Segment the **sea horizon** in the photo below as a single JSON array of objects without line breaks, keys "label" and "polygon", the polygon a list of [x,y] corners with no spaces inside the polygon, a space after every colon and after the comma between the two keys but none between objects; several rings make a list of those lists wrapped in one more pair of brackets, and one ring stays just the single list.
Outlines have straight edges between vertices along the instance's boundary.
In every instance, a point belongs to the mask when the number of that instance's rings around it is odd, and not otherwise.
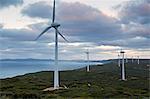
[{"label": "sea horizon", "polygon": [[[54,71],[56,69],[54,64],[54,60],[40,59],[2,59],[4,60],[0,60],[0,79],[9,78],[17,76],[22,75],[29,73],[33,73],[43,71]],[[82,60],[60,60],[58,64],[58,67],[59,71],[63,71],[79,69],[87,66],[88,65],[88,63],[85,59],[84,61]],[[99,65],[103,64],[107,62],[110,62],[108,61],[95,61],[91,60],[89,64],[92,65]]]}]

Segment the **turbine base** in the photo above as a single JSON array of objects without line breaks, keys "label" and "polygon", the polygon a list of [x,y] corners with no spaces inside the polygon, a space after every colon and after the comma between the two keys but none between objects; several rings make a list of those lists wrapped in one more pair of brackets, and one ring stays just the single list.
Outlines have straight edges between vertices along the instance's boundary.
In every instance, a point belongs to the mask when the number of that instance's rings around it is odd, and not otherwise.
[{"label": "turbine base", "polygon": [[50,87],[43,90],[44,92],[48,91],[52,91],[64,89],[70,89],[68,88],[64,85],[63,87],[58,87],[56,90],[54,87]]}]

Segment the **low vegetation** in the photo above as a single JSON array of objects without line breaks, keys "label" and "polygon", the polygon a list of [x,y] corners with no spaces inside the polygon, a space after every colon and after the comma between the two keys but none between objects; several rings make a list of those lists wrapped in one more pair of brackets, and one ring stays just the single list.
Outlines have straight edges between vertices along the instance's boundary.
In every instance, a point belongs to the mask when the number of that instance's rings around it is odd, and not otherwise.
[{"label": "low vegetation", "polygon": [[11,78],[3,79],[0,80],[0,99],[44,99],[55,98],[66,99],[67,97],[72,98],[86,99],[105,98],[113,98],[115,99],[120,98],[141,99],[148,99],[150,98],[149,73],[150,73],[149,60],[142,60],[140,64],[135,63],[137,62],[132,63],[130,62],[126,64],[126,76],[127,80],[125,81],[121,81],[120,78],[120,69],[117,65],[117,62],[114,60],[113,62],[103,65],[95,66],[91,66],[91,71],[87,73],[85,68],[84,68],[77,70],[60,72],[60,85],[62,86],[66,86],[69,88],[67,89],[63,89],[52,91],[48,91],[46,92],[42,91],[46,88],[54,86],[53,85],[53,72],[44,71],[42,72],[32,73],[24,75]]}]

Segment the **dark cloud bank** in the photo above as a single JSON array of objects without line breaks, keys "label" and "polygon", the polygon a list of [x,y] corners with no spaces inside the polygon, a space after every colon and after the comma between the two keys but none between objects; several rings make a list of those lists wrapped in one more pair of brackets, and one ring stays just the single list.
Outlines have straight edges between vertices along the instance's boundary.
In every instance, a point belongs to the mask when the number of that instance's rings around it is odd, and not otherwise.
[{"label": "dark cloud bank", "polygon": [[23,4],[23,0],[0,0],[0,8],[8,7],[9,6],[13,6],[11,5],[15,6]]},{"label": "dark cloud bank", "polygon": [[37,3],[31,4],[22,10],[22,14],[24,15],[28,15],[30,17],[44,18],[50,18],[51,16],[51,11],[52,9],[50,5],[49,5],[45,2],[39,2]]}]

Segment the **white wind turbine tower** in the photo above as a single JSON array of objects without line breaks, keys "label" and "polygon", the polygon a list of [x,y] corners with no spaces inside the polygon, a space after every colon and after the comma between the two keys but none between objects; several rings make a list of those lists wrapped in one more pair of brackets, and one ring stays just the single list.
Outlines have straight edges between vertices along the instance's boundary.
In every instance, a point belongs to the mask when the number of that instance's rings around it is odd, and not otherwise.
[{"label": "white wind turbine tower", "polygon": [[66,41],[68,42],[62,34],[58,31],[58,27],[60,27],[60,24],[56,23],[55,20],[55,0],[54,0],[53,5],[53,14],[52,21],[51,25],[46,28],[35,40],[39,39],[40,37],[50,29],[53,28],[55,29],[55,67],[56,67],[54,71],[54,89],[59,89],[59,77],[58,62],[58,34]]},{"label": "white wind turbine tower", "polygon": [[121,79],[124,80],[125,80],[125,71],[124,58],[124,53],[126,52],[123,51],[119,52],[122,54],[122,61],[121,74]]},{"label": "white wind turbine tower", "polygon": [[88,48],[86,52],[85,52],[87,56],[87,72],[91,71],[90,70],[89,57],[89,51]]},{"label": "white wind turbine tower", "polygon": [[118,65],[120,68],[120,55],[118,53]]},{"label": "white wind turbine tower", "polygon": [[132,64],[133,62],[133,55],[132,57]]}]

